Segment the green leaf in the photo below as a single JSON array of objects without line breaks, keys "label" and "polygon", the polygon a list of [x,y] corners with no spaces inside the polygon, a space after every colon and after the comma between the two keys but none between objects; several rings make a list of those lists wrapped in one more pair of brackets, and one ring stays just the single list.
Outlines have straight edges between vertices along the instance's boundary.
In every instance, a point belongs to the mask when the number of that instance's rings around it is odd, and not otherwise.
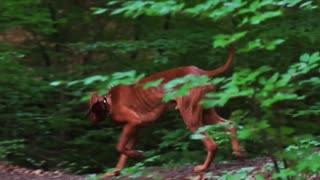
[{"label": "green leaf", "polygon": [[108,77],[107,76],[95,75],[90,77],[89,77],[83,80],[84,84],[87,85],[94,83],[96,81],[104,81],[108,80]]},{"label": "green leaf", "polygon": [[289,177],[295,177],[298,173],[298,172],[291,169],[284,169],[279,172],[281,173],[275,173],[271,176],[275,179],[279,179],[277,178],[286,179]]},{"label": "green leaf", "polygon": [[291,79],[291,75],[289,74],[283,74],[280,79],[276,82],[275,86],[279,88],[282,87],[287,87]]},{"label": "green leaf", "polygon": [[190,138],[196,140],[200,140],[205,138],[205,136],[201,134],[192,134]]},{"label": "green leaf", "polygon": [[298,7],[300,8],[311,9],[315,9],[319,6],[313,5],[311,4],[314,2],[310,1],[308,1],[303,3]]},{"label": "green leaf", "polygon": [[265,129],[271,126],[269,125],[268,121],[264,120],[262,121],[261,121],[255,126],[260,129]]},{"label": "green leaf", "polygon": [[201,127],[194,133],[199,134],[208,130],[212,128],[212,125],[208,125]]},{"label": "green leaf", "polygon": [[289,127],[281,127],[280,129],[280,133],[283,135],[290,135],[294,133],[295,131],[293,128]]},{"label": "green leaf", "polygon": [[239,130],[238,133],[238,138],[241,140],[248,140],[252,135],[251,129],[246,128],[246,129]]},{"label": "green leaf", "polygon": [[282,12],[281,10],[276,10],[278,11],[272,11],[260,13],[256,13],[256,15],[251,17],[250,19],[250,23],[253,25],[255,25],[259,24],[264,21],[271,18],[278,16],[279,16],[283,13]]},{"label": "green leaf", "polygon": [[289,7],[291,7],[295,6],[303,0],[281,0],[283,1],[279,1],[277,4],[281,6],[285,5]]},{"label": "green leaf", "polygon": [[255,49],[259,49],[263,48],[263,46],[260,38],[258,38],[256,39],[248,42],[246,47],[241,49],[240,48],[240,52],[248,52]]},{"label": "green leaf", "polygon": [[191,75],[191,74],[181,78],[177,78],[170,81],[165,84],[164,85],[165,94],[163,98],[164,103],[165,102],[168,102],[169,100],[184,96],[189,94],[189,90],[193,88],[198,87],[204,86],[209,84],[209,80],[208,76],[204,75],[205,76],[199,76]]},{"label": "green leaf", "polygon": [[110,1],[106,4],[109,5],[113,5],[118,3],[120,2],[116,0],[114,1]]},{"label": "green leaf", "polygon": [[74,80],[76,81],[72,81],[67,83],[67,87],[74,86],[72,85],[78,84],[84,81],[82,80]]},{"label": "green leaf", "polygon": [[93,11],[94,9],[93,14],[96,15],[97,15],[105,13],[108,9],[106,8],[92,8]]},{"label": "green leaf", "polygon": [[255,176],[255,179],[258,180],[264,180],[264,175],[263,174],[259,174]]},{"label": "green leaf", "polygon": [[274,84],[272,83],[274,83],[278,80],[279,76],[279,73],[275,73],[268,81],[268,83]]},{"label": "green leaf", "polygon": [[241,38],[245,37],[245,35],[249,32],[247,31],[244,31],[236,33],[230,35],[220,34],[213,37],[214,39],[213,45],[214,47],[215,48],[228,46],[227,45],[234,42],[235,41],[240,39]]},{"label": "green leaf", "polygon": [[58,86],[62,84],[64,82],[62,81],[53,81],[55,82],[51,82],[50,85],[53,86]]},{"label": "green leaf", "polygon": [[143,87],[143,89],[148,89],[152,87],[156,87],[159,86],[164,79],[163,78],[150,82],[146,83]]},{"label": "green leaf", "polygon": [[320,64],[320,59],[319,52],[316,52],[312,54],[309,60],[310,62],[310,64],[315,63],[319,61]]},{"label": "green leaf", "polygon": [[272,50],[276,48],[278,44],[279,46],[281,44],[286,40],[282,39],[276,39],[268,43],[266,43],[265,48],[265,49],[270,50]]},{"label": "green leaf", "polygon": [[286,100],[300,100],[304,98],[304,96],[298,96],[297,94],[283,93],[279,92],[277,93],[271,97],[267,99],[263,100],[263,103],[262,101],[261,106],[267,108],[265,107],[269,107],[278,102]]},{"label": "green leaf", "polygon": [[[208,108],[216,107],[218,106],[222,107],[223,106],[229,101],[231,97],[228,94],[224,93],[224,95],[220,94],[217,96],[217,94],[215,93],[209,93],[208,92],[207,97],[211,97],[214,99],[205,99],[200,102],[203,106],[203,107],[207,109]],[[218,97],[216,98],[215,98],[213,97]],[[219,98],[220,99],[216,99],[218,98]]]},{"label": "green leaf", "polygon": [[126,9],[122,8],[117,9],[114,10],[109,14],[114,15],[120,14],[126,11]]},{"label": "green leaf", "polygon": [[303,62],[308,62],[310,58],[309,54],[302,54],[304,55],[300,56],[300,61]]},{"label": "green leaf", "polygon": [[121,72],[117,72],[112,74],[112,78],[115,79],[119,79],[129,77],[135,77],[136,73],[136,71],[132,70],[133,71]]}]

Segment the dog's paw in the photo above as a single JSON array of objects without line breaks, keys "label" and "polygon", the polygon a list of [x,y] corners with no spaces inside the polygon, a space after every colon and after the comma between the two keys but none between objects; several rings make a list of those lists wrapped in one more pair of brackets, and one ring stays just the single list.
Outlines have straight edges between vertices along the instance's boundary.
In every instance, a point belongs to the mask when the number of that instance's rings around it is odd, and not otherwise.
[{"label": "dog's paw", "polygon": [[145,153],[143,151],[137,150],[134,152],[136,153],[135,157],[138,158],[145,159],[146,157]]},{"label": "dog's paw", "polygon": [[202,172],[208,169],[208,167],[204,165],[199,165],[195,167],[194,167],[193,171],[196,172]]},{"label": "dog's paw", "polygon": [[132,158],[145,158],[146,157],[143,151],[137,150],[132,150],[126,153],[128,154],[125,154]]},{"label": "dog's paw", "polygon": [[235,157],[240,158],[245,158],[247,156],[245,151],[244,150],[240,150],[238,151],[234,151],[233,154]]},{"label": "dog's paw", "polygon": [[120,170],[115,170],[115,171],[104,174],[102,178],[100,179],[105,180],[106,180],[116,176],[118,176],[122,173],[121,172]]}]

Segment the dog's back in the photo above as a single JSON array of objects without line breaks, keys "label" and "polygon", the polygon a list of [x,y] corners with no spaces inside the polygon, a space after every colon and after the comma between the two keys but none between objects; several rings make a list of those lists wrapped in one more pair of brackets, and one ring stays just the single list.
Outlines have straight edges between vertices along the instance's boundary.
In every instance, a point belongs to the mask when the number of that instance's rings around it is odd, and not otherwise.
[{"label": "dog's back", "polygon": [[172,69],[160,72],[144,78],[137,83],[145,83],[162,79],[162,83],[166,83],[174,79],[183,77],[191,74],[196,76],[205,75],[205,71],[195,66],[185,66],[181,67],[175,68]]}]

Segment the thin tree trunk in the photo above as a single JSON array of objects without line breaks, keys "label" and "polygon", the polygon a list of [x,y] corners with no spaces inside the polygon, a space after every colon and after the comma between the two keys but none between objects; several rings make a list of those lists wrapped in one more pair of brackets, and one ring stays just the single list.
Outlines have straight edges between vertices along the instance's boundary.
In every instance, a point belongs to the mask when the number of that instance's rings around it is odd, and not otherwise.
[{"label": "thin tree trunk", "polygon": [[[58,25],[56,24],[57,18],[57,12],[51,0],[50,2],[49,0],[48,4],[48,8],[50,13],[50,17],[52,22],[52,27],[56,30],[58,31]],[[56,52],[60,51],[61,47],[59,44],[60,43],[55,43],[55,50]],[[58,32],[55,32],[53,35],[54,41],[58,40],[59,39],[59,35]]]},{"label": "thin tree trunk", "polygon": [[[136,41],[138,41],[140,38],[139,34],[140,32],[140,24],[142,17],[143,16],[140,16],[135,20],[134,25],[133,40]],[[136,60],[136,59],[138,55],[138,51],[133,51],[135,52],[132,52],[130,56],[132,61]]]},{"label": "thin tree trunk", "polygon": [[40,52],[42,56],[44,61],[44,65],[47,67],[51,66],[51,59],[44,45],[41,44],[41,41],[40,41],[35,33],[36,32],[30,31],[33,37],[33,38],[36,42],[36,43],[40,50]]},{"label": "thin tree trunk", "polygon": [[[169,14],[165,16],[165,20],[163,26],[163,30],[165,31],[169,31],[171,28],[171,15]],[[165,49],[160,48],[158,51],[160,56],[165,52]]]}]

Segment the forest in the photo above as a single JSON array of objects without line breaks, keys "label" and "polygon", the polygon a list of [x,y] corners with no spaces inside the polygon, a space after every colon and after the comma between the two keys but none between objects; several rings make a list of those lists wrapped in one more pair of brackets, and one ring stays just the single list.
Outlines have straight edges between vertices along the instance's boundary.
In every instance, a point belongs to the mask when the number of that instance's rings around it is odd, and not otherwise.
[{"label": "forest", "polygon": [[[113,170],[120,155],[116,148],[123,125],[116,123],[110,116],[100,123],[94,124],[85,116],[88,109],[88,102],[93,92],[103,95],[107,94],[111,87],[123,84],[127,85],[132,84],[147,76],[174,68],[193,65],[205,70],[213,70],[223,65],[228,57],[230,43],[235,47],[234,61],[231,68],[221,75],[213,78],[204,76],[192,77],[187,76],[168,82],[168,86],[177,86],[177,82],[184,85],[180,88],[165,93],[164,101],[188,95],[190,89],[214,83],[218,90],[206,94],[200,104],[205,108],[216,107],[218,114],[237,123],[238,137],[246,153],[245,159],[265,158],[269,160],[265,168],[255,175],[256,179],[267,179],[266,172],[271,179],[304,179],[320,177],[320,10],[320,0],[206,0],[202,1],[190,0],[57,0],[2,0],[0,6],[0,157],[0,162],[32,169],[42,169],[48,171],[61,171],[72,174],[87,175],[92,179]],[[213,164],[235,160],[230,144],[230,133],[225,131],[226,124],[205,126],[192,134],[185,125],[178,111],[172,110],[167,113],[155,123],[141,130],[136,147],[144,151],[148,157],[144,159],[130,159],[123,174],[137,178],[145,175],[151,168],[162,169],[192,166],[203,161],[206,151],[201,141],[203,132],[207,131],[219,146],[217,155],[214,160]],[[244,168],[223,173],[217,177],[212,169],[212,174],[206,174],[217,179],[248,179],[251,169]],[[160,82],[154,81],[149,86],[158,86]]]}]

